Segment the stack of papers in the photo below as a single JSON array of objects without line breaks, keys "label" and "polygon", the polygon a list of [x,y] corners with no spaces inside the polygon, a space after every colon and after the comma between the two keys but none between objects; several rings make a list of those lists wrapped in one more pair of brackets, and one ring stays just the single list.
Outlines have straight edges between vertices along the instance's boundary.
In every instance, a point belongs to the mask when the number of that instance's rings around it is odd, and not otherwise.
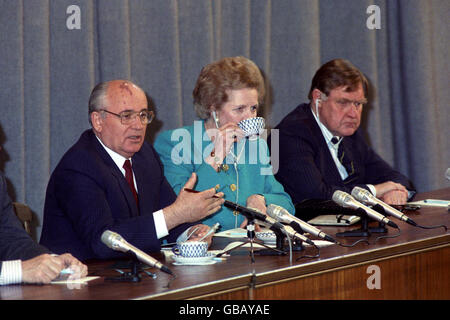
[{"label": "stack of papers", "polygon": [[413,205],[426,206],[445,207],[449,207],[450,205],[450,200],[444,200],[430,199],[426,199],[424,200],[413,202],[409,202],[406,204]]},{"label": "stack of papers", "polygon": [[51,281],[51,284],[86,284],[90,281],[99,278],[98,276],[90,276],[86,277],[72,280],[65,279],[67,280],[57,280]]}]

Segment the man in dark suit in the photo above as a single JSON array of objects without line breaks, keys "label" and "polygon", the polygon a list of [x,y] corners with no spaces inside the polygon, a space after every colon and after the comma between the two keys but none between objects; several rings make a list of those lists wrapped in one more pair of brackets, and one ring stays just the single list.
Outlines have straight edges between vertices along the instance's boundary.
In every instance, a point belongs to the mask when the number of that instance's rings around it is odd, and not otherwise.
[{"label": "man in dark suit", "polygon": [[350,193],[354,186],[358,186],[369,190],[377,197],[390,204],[404,204],[414,189],[407,177],[395,170],[370,148],[364,140],[359,128],[363,106],[366,102],[368,82],[364,75],[347,60],[337,59],[326,63],[317,71],[313,79],[309,94],[310,103],[301,104],[284,118],[276,127],[279,131],[279,169],[276,175],[277,180],[282,183],[296,205],[306,199],[331,199],[334,191],[341,190]]},{"label": "man in dark suit", "polygon": [[[143,90],[131,82],[124,80],[116,80],[98,84],[92,91],[89,103],[89,118],[92,128],[83,133],[77,143],[68,150],[59,163],[52,174],[47,188],[42,235],[40,242],[56,253],[69,250],[76,257],[82,260],[93,258],[112,258],[124,255],[114,251],[101,242],[101,235],[106,230],[117,232],[126,240],[144,251],[159,251],[162,239],[172,242],[185,238],[188,229],[195,222],[219,210],[223,202],[221,193],[215,194],[214,188],[198,193],[181,192],[177,197],[164,176],[163,167],[157,154],[151,145],[144,141],[147,126],[153,118],[153,113],[149,110],[146,96]],[[203,225],[197,225],[198,229],[190,239],[195,239],[202,236],[210,228]],[[197,176],[193,175],[186,184],[185,188],[194,188]]]},{"label": "man in dark suit", "polygon": [[3,173],[0,172],[0,277],[0,285],[20,283],[48,283],[59,275],[62,269],[67,267],[78,272],[77,277],[84,277],[87,273],[87,267],[81,263],[68,253],[59,256],[51,255],[49,250],[33,241],[27,233],[14,213],[11,200],[7,192],[5,179]]}]

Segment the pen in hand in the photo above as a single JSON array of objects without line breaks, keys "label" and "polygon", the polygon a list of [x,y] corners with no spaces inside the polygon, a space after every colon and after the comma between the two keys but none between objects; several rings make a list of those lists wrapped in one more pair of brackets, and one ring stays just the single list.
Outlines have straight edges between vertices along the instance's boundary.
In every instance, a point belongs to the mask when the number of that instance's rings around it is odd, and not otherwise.
[{"label": "pen in hand", "polygon": [[[192,193],[198,193],[201,192],[193,189],[185,188],[182,190]],[[215,195],[212,197],[217,198],[221,198]]]},{"label": "pen in hand", "polygon": [[217,222],[205,235],[198,240],[196,241],[201,241],[216,231],[220,226],[219,222],[218,224]]}]

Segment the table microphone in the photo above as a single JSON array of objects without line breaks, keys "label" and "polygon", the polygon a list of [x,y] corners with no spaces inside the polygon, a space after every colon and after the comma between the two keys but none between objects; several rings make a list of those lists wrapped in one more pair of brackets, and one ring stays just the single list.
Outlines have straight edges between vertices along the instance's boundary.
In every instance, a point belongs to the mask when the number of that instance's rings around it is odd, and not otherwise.
[{"label": "table microphone", "polygon": [[337,190],[333,193],[332,200],[343,207],[355,209],[355,210],[360,209],[364,210],[367,215],[373,219],[386,224],[390,226],[398,229],[398,226],[383,215],[372,209],[362,204],[356,200],[349,194],[339,190]]},{"label": "table microphone", "polygon": [[[315,246],[314,242],[305,236],[299,233],[289,226],[285,226],[279,222],[268,216],[256,210],[242,206],[236,203],[232,202],[228,200],[224,200],[224,206],[231,209],[239,212],[244,215],[248,219],[257,219],[264,223],[262,224],[268,225],[271,230],[278,230],[293,239],[296,239],[307,243],[311,245]],[[184,188],[185,191],[193,193],[198,193],[199,191],[187,188]],[[212,196],[217,198],[217,196]]]},{"label": "table microphone", "polygon": [[120,251],[126,253],[130,251],[135,254],[138,260],[152,267],[155,267],[166,273],[173,275],[172,271],[157,260],[127,242],[122,236],[116,233],[109,230],[105,230],[101,236],[101,241],[110,248],[116,251]]},{"label": "table microphone", "polygon": [[273,218],[283,223],[285,223],[296,229],[296,226],[299,226],[301,230],[296,230],[299,232],[306,232],[313,235],[334,243],[338,242],[330,236],[315,227],[292,215],[284,208],[280,206],[272,204],[267,205],[267,214]]},{"label": "table microphone", "polygon": [[264,214],[256,210],[245,207],[231,201],[225,200],[224,205],[229,208],[237,211],[244,215],[248,219],[256,219],[261,221],[269,225],[272,230],[276,229],[282,232],[286,235],[293,239],[297,239],[307,243],[314,246],[314,242],[305,236],[299,233],[289,226],[285,226],[271,217]]},{"label": "table microphone", "polygon": [[359,201],[363,202],[367,205],[379,205],[383,208],[386,213],[412,225],[417,227],[417,224],[411,219],[401,212],[394,208],[377,198],[373,195],[367,190],[359,187],[354,187],[351,193],[351,195]]}]

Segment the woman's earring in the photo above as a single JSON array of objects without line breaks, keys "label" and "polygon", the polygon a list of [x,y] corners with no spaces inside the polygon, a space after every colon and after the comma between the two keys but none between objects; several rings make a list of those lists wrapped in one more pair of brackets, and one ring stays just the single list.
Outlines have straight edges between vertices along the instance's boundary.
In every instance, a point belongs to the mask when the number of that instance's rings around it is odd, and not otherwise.
[{"label": "woman's earring", "polygon": [[215,111],[213,109],[212,114],[213,118],[216,126],[218,130],[219,126],[219,120],[217,116]]}]

